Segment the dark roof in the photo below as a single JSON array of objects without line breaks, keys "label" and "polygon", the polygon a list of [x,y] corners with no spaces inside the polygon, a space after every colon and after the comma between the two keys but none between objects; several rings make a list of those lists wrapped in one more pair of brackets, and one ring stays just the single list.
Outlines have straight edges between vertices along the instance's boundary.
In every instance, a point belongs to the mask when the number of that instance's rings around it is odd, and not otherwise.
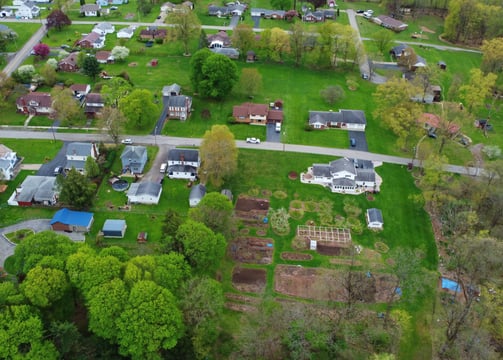
[{"label": "dark roof", "polygon": [[391,53],[396,57],[397,56],[401,56],[402,52],[409,47],[408,45],[404,44],[399,44],[391,49],[390,52]]},{"label": "dark roof", "polygon": [[172,165],[167,168],[167,172],[169,173],[174,172],[193,173],[197,173],[197,168],[193,166],[187,165],[177,164],[179,165]]},{"label": "dark roof", "polygon": [[171,149],[168,153],[168,160],[177,161],[181,160],[183,157],[184,161],[192,162],[198,162],[199,160],[199,151],[194,149]]},{"label": "dark roof", "polygon": [[66,155],[87,156],[90,156],[92,153],[92,148],[93,144],[91,143],[75,142],[73,142],[68,144],[67,148]]},{"label": "dark roof", "polygon": [[341,158],[330,162],[329,164],[331,168],[331,172],[333,173],[337,173],[342,171],[346,171],[348,172],[356,175],[356,171],[353,162],[347,158]]},{"label": "dark roof", "polygon": [[80,11],[83,12],[92,11],[96,11],[100,10],[100,6],[96,4],[85,4],[80,7]]},{"label": "dark roof", "polygon": [[131,184],[127,194],[130,196],[134,196],[147,195],[155,196],[157,197],[160,193],[162,189],[162,185],[161,184],[148,181],[143,181],[145,182]]},{"label": "dark roof", "polygon": [[312,170],[315,177],[323,176],[324,177],[331,177],[331,171],[330,165],[324,164],[313,164]]},{"label": "dark roof", "polygon": [[88,93],[86,96],[86,103],[100,103],[100,104],[104,103],[101,94],[97,93]]},{"label": "dark roof", "polygon": [[22,106],[30,106],[30,102],[36,102],[38,107],[43,107],[50,108],[52,105],[52,101],[51,94],[42,92],[33,92],[26,94],[17,98],[16,103],[17,105]]},{"label": "dark roof", "polygon": [[183,95],[179,95],[175,96],[169,96],[167,99],[167,106],[170,107],[179,107],[183,108],[187,107],[187,100],[191,98],[190,97]]},{"label": "dark roof", "polygon": [[383,222],[383,218],[381,210],[380,210],[376,208],[369,208],[371,209],[367,209],[367,215],[370,223],[371,222],[378,222],[382,224]]},{"label": "dark roof", "polygon": [[131,161],[138,161],[142,159],[144,155],[147,151],[146,147],[143,146],[127,145],[124,149],[123,153],[121,155],[121,159],[131,159]]},{"label": "dark roof", "polygon": [[404,29],[408,27],[408,25],[407,24],[388,16],[384,15],[380,15],[376,17],[379,19],[385,27],[388,27],[394,29]]},{"label": "dark roof", "polygon": [[60,223],[68,225],[87,226],[89,225],[93,218],[93,213],[87,212],[83,212],[70,210],[66,208],[64,208],[56,212],[52,219],[50,223],[52,225],[56,223]]},{"label": "dark roof", "polygon": [[201,184],[196,184],[198,185],[193,186],[190,193],[189,198],[191,200],[198,199],[202,199],[206,193],[206,188],[205,186]]},{"label": "dark roof", "polygon": [[339,112],[327,111],[309,111],[309,124],[320,123],[326,124],[333,123],[338,123],[336,122],[351,124],[366,124],[366,120],[364,112],[360,110],[339,110]]}]

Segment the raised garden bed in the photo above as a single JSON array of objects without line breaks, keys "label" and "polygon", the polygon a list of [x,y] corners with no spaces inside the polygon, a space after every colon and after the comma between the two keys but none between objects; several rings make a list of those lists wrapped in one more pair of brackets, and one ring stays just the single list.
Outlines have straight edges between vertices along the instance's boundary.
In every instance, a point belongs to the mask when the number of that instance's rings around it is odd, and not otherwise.
[{"label": "raised garden bed", "polygon": [[282,260],[291,260],[306,261],[314,259],[312,258],[314,257],[310,254],[299,253],[289,252],[282,252],[280,256]]},{"label": "raised garden bed", "polygon": [[272,263],[272,257],[274,248],[273,246],[274,240],[269,238],[243,237],[239,237],[229,245],[230,256],[236,261],[243,263],[264,264],[268,264]]},{"label": "raised garden bed", "polygon": [[259,293],[264,291],[266,283],[266,269],[251,269],[247,268],[235,267],[233,271],[232,277],[232,281],[233,285],[236,289],[240,291],[247,292]]}]

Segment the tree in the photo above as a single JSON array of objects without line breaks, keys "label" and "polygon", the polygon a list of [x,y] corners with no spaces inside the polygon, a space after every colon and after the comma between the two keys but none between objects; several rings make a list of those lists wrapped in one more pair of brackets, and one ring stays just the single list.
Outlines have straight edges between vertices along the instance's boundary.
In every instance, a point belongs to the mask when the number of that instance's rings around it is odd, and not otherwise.
[{"label": "tree", "polygon": [[469,112],[480,107],[484,105],[485,101],[491,94],[494,87],[496,83],[497,77],[495,74],[491,73],[484,75],[480,69],[472,69],[470,72],[470,78],[469,83],[461,86],[460,89],[460,95],[463,100],[468,107]]},{"label": "tree", "polygon": [[190,55],[189,46],[191,41],[199,37],[201,30],[201,25],[199,20],[195,12],[188,8],[183,5],[183,11],[174,11],[169,13],[167,18],[167,22],[173,26],[171,34],[172,34],[175,40],[179,40],[182,42],[184,50],[184,55],[186,56]]},{"label": "tree", "polygon": [[201,177],[204,181],[210,181],[213,185],[217,187],[221,186],[224,180],[234,174],[237,169],[237,163],[238,151],[235,143],[234,136],[230,131],[226,125],[214,125],[211,129],[206,131],[200,147],[201,161],[200,173]]},{"label": "tree", "polygon": [[36,56],[38,56],[42,58],[42,59],[46,58],[49,54],[50,53],[50,49],[49,46],[43,43],[39,43],[34,46],[33,50]]},{"label": "tree", "polygon": [[72,92],[69,88],[61,89],[57,89],[53,90],[52,94],[53,102],[52,107],[54,111],[53,116],[67,125],[71,126],[80,121],[84,120],[84,116],[83,109],[79,105],[79,103],[75,100]]},{"label": "tree", "polygon": [[4,53],[7,49],[8,44],[13,41],[18,37],[17,33],[9,29],[10,30],[0,31],[0,51]]},{"label": "tree", "polygon": [[382,54],[384,54],[390,46],[393,40],[393,33],[387,29],[383,29],[378,31],[373,35],[373,40],[377,47],[378,51]]},{"label": "tree", "polygon": [[277,210],[270,208],[268,216],[269,215],[271,226],[273,230],[280,234],[288,234],[290,230],[290,226],[289,221],[290,216],[284,207]]},{"label": "tree", "polygon": [[290,53],[290,47],[289,34],[284,30],[276,27],[271,29],[271,34],[269,46],[270,46],[270,55],[272,60],[281,62],[283,59],[283,54]]},{"label": "tree", "polygon": [[64,28],[63,27],[71,25],[72,23],[68,16],[62,11],[59,9],[54,9],[47,17],[46,22],[46,26],[47,30],[51,30],[49,29],[55,28],[59,31],[60,31]]},{"label": "tree", "polygon": [[133,286],[130,293],[124,309],[117,320],[119,350],[122,355],[129,355],[134,359],[159,358],[158,354],[161,349],[168,349],[172,348],[176,345],[177,341],[183,334],[183,319],[182,314],[176,305],[177,301],[170,291],[163,288],[151,281],[140,281]]},{"label": "tree", "polygon": [[109,135],[113,142],[117,145],[119,144],[120,136],[124,129],[127,120],[120,110],[118,108],[109,106],[105,106],[101,112],[100,118],[102,122],[102,127],[104,127]]},{"label": "tree", "polygon": [[86,176],[90,179],[96,178],[96,177],[100,175],[100,170],[98,165],[96,161],[93,157],[89,156],[88,156],[85,163],[85,170]]},{"label": "tree", "polygon": [[124,97],[128,95],[133,89],[132,84],[128,81],[121,77],[114,77],[106,82],[102,87],[101,93],[105,101],[105,104],[115,108],[118,107],[119,100]]},{"label": "tree", "polygon": [[189,212],[189,218],[195,221],[203,223],[215,233],[220,233],[229,238],[231,234],[233,225],[232,220],[233,208],[232,204],[226,196],[217,192],[210,192],[204,196],[198,206],[190,209]]},{"label": "tree", "polygon": [[95,79],[97,75],[101,72],[101,68],[100,64],[97,59],[93,56],[86,56],[83,61],[82,68],[82,72],[93,79]]},{"label": "tree", "polygon": [[12,77],[19,83],[29,83],[33,80],[32,79],[36,73],[36,71],[33,65],[22,65],[16,70],[12,73]]},{"label": "tree", "polygon": [[139,0],[137,3],[137,8],[138,12],[144,16],[149,14],[151,11],[153,6],[152,2],[151,2],[147,0]]},{"label": "tree", "polygon": [[417,63],[418,59],[418,57],[413,48],[409,47],[408,47],[403,50],[403,51],[401,55],[397,60],[397,64],[400,66],[404,67],[408,70],[411,70],[413,66]]},{"label": "tree", "polygon": [[240,49],[240,56],[245,57],[248,51],[252,49],[256,41],[255,39],[255,35],[251,26],[243,23],[239,23],[234,29],[231,37],[231,41],[234,47]]},{"label": "tree", "polygon": [[81,336],[75,324],[71,322],[66,321],[62,322],[55,321],[50,324],[49,329],[49,333],[52,341],[56,347],[60,355],[64,358],[74,358],[78,356],[79,350],[79,344]]},{"label": "tree", "polygon": [[225,55],[215,53],[210,55],[203,63],[201,74],[202,78],[197,87],[198,92],[203,96],[218,99],[222,99],[229,94],[238,80],[237,65]]},{"label": "tree", "polygon": [[271,6],[272,4],[273,8],[283,10],[288,10],[290,9],[292,5],[291,0],[271,0]]},{"label": "tree", "polygon": [[481,68],[485,73],[500,73],[503,69],[503,37],[500,37],[489,40],[484,40],[484,41],[481,47],[482,55],[483,53]]},{"label": "tree", "polygon": [[421,90],[422,98],[422,102],[424,102],[426,94],[432,85],[438,82],[440,74],[437,67],[432,67],[429,66],[425,67],[421,67],[415,70],[415,75],[413,81],[416,86]]},{"label": "tree", "polygon": [[129,55],[130,51],[127,47],[123,46],[116,46],[112,49],[111,54],[115,60],[121,62],[125,60]]},{"label": "tree", "polygon": [[183,253],[189,263],[196,272],[201,273],[211,273],[219,264],[225,252],[226,242],[224,238],[221,234],[216,234],[210,229],[202,223],[196,222],[192,220],[188,220],[178,228],[176,237],[183,245]]},{"label": "tree", "polygon": [[343,100],[345,98],[345,94],[343,89],[340,85],[336,85],[334,86],[328,86],[320,91],[320,94],[325,101],[331,106],[334,105],[335,102]]},{"label": "tree", "polygon": [[32,304],[38,307],[47,307],[51,305],[56,301],[62,298],[69,287],[66,275],[62,270],[38,266],[36,266],[29,271],[25,279],[21,285],[21,291]]},{"label": "tree", "polygon": [[295,61],[295,66],[299,66],[302,60],[305,51],[306,39],[306,34],[304,30],[304,26],[300,22],[296,22],[291,26],[290,33],[290,47],[294,57]]},{"label": "tree", "polygon": [[48,61],[46,64],[42,66],[40,70],[40,74],[43,78],[44,79],[44,83],[49,86],[53,86],[56,83],[57,79],[57,74],[55,69]]},{"label": "tree", "polygon": [[127,126],[133,129],[144,129],[152,124],[158,114],[158,107],[155,105],[152,93],[146,89],[135,89],[130,94],[119,100],[119,108],[124,115],[128,119]]},{"label": "tree", "polygon": [[374,112],[374,116],[381,121],[383,125],[391,130],[398,137],[397,144],[403,149],[409,148],[408,143],[420,129],[416,123],[419,116],[422,112],[421,105],[410,100],[412,97],[417,95],[418,89],[412,84],[404,79],[394,78],[379,86],[374,94],[374,98],[376,103],[376,108]]},{"label": "tree", "polygon": [[245,95],[251,98],[255,95],[261,90],[262,84],[262,77],[257,68],[245,68],[241,70],[241,75],[239,80],[238,87],[243,93]]},{"label": "tree", "polygon": [[66,177],[58,177],[57,181],[61,187],[60,196],[60,200],[61,202],[75,207],[81,209],[88,208],[93,202],[96,189],[96,184],[88,181],[87,177],[81,174],[73,168],[68,172]]}]

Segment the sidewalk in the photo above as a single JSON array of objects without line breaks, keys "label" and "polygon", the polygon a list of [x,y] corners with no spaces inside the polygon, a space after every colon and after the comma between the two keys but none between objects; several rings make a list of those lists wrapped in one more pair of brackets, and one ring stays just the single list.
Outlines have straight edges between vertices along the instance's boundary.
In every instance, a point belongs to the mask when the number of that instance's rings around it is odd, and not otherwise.
[{"label": "sidewalk", "polygon": [[24,170],[39,170],[42,165],[43,164],[21,164],[21,169]]}]

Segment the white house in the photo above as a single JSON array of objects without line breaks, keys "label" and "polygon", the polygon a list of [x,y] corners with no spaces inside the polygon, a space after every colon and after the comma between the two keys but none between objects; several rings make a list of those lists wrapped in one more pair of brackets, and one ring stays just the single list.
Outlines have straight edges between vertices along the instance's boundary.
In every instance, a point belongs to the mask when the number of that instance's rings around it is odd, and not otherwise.
[{"label": "white house", "polygon": [[16,152],[14,152],[3,144],[0,144],[0,180],[11,180],[14,178],[16,165],[21,161],[17,156]]},{"label": "white house", "polygon": [[117,38],[124,38],[131,39],[133,36],[136,28],[131,26],[119,30],[117,33]]},{"label": "white house", "polygon": [[130,172],[134,174],[139,174],[143,173],[144,168],[147,162],[147,148],[143,146],[127,145],[121,155],[122,169]]},{"label": "white house", "polygon": [[333,192],[338,193],[359,194],[368,191],[376,191],[378,188],[378,182],[373,163],[367,160],[342,158],[333,161],[328,164],[314,164],[309,168],[307,173],[301,175],[301,182],[305,183],[321,185],[329,189]]},{"label": "white house", "polygon": [[115,32],[115,26],[110,23],[106,22],[103,22],[96,24],[92,31],[98,33],[99,35],[104,36],[107,34],[111,34]]},{"label": "white house", "polygon": [[366,210],[366,218],[367,224],[369,229],[380,230],[384,229],[383,228],[383,218],[381,210],[380,210],[376,208],[371,208]]},{"label": "white house", "polygon": [[198,150],[190,149],[171,149],[168,154],[168,169],[167,167],[168,178],[173,179],[184,179],[195,180],[197,177],[198,169],[200,165],[200,158]]},{"label": "white house", "polygon": [[97,147],[95,143],[90,143],[74,142],[68,144],[66,152],[66,162],[65,169],[70,170],[73,168],[82,173],[86,172],[85,171],[85,165],[86,161],[89,156],[96,160],[99,156],[99,152]]},{"label": "white house", "polygon": [[16,18],[21,18],[30,19],[34,18],[39,17],[40,13],[40,7],[36,6],[34,2],[30,1],[26,1],[22,2],[16,2],[17,6],[16,4],[17,9],[15,13]]},{"label": "white house", "polygon": [[330,111],[309,111],[309,124],[312,128],[317,129],[336,128],[355,131],[365,131],[366,124],[366,120],[364,112],[360,110],[339,110],[338,112]]},{"label": "white house", "polygon": [[159,202],[162,191],[162,184],[146,181],[138,183],[132,183],[129,188],[127,192],[128,204],[158,204]]},{"label": "white house", "polygon": [[87,17],[96,17],[100,11],[101,10],[101,6],[96,4],[85,4],[80,7],[80,13]]}]

